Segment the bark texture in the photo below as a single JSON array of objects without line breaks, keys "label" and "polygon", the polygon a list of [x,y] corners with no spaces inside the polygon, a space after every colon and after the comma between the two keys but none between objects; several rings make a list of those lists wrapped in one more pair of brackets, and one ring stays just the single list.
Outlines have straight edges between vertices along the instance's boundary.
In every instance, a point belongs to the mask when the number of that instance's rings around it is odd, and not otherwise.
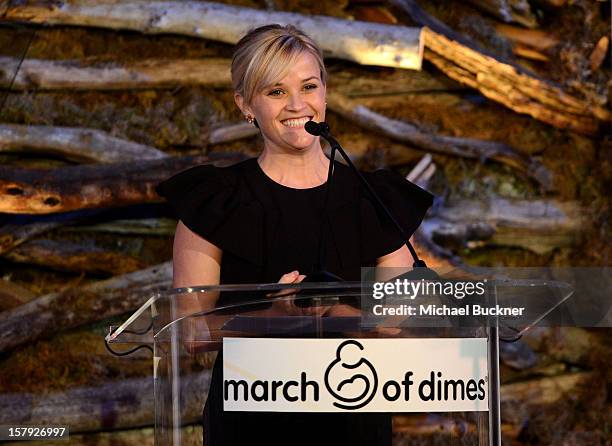
[{"label": "bark texture", "polygon": [[57,332],[132,311],[143,305],[154,292],[170,286],[172,278],[172,266],[171,261],[149,268],[91,284],[45,295],[31,301],[26,304],[0,314],[0,352],[5,351],[45,336],[50,336]]},{"label": "bark texture", "polygon": [[148,160],[157,160],[167,158],[167,154],[155,148],[118,138],[100,130],[83,128],[4,124],[0,124],[0,152],[30,152],[56,154],[71,160],[83,162],[111,163]]},{"label": "bark texture", "polygon": [[[204,85],[212,87],[224,86],[231,83],[228,59],[215,58],[205,59],[151,59],[122,64],[117,62],[94,63],[81,60],[60,61],[29,59],[24,60],[15,78],[12,88],[23,90],[29,89],[44,90],[110,90],[164,88],[173,88],[180,85]],[[0,57],[0,86],[7,88],[20,62],[15,58]]]},{"label": "bark texture", "polygon": [[4,14],[5,19],[52,25],[67,25],[90,26],[114,29],[127,29],[151,34],[176,33],[234,44],[251,28],[272,23],[293,24],[315,39],[327,56],[353,61],[361,64],[420,69],[422,58],[422,47],[420,43],[420,29],[348,20],[323,16],[309,16],[295,13],[267,11],[208,2],[164,2],[110,1],[99,4],[75,4],[60,0],[51,6],[22,5],[16,4],[9,6]]},{"label": "bark texture", "polygon": [[0,212],[13,213],[43,214],[72,211],[82,209],[117,207],[140,203],[162,201],[154,189],[157,184],[180,171],[199,164],[213,163],[217,165],[233,164],[245,157],[240,154],[207,156],[202,155],[142,161],[138,163],[118,163],[59,167],[54,169],[34,169],[7,167],[0,167]]}]

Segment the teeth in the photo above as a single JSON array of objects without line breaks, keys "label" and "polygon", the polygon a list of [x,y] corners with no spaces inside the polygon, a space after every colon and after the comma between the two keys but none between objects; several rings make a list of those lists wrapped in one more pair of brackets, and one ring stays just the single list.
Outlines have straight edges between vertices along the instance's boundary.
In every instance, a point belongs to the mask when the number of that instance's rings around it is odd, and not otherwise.
[{"label": "teeth", "polygon": [[285,126],[292,127],[299,127],[304,126],[306,122],[310,121],[310,117],[301,117],[303,118],[293,119],[289,119],[281,121]]}]

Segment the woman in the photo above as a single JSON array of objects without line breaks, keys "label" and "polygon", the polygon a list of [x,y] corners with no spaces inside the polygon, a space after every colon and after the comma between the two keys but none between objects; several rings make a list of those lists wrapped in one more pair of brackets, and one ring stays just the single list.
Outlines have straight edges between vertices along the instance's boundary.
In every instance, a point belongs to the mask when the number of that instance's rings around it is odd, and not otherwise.
[{"label": "woman", "polygon": [[[276,282],[297,283],[310,273],[323,268],[346,280],[359,280],[361,266],[407,267],[412,264],[411,256],[398,233],[364,193],[357,179],[346,166],[335,162],[333,186],[325,206],[326,179],[330,161],[323,152],[320,139],[307,133],[303,126],[308,120],[325,121],[326,74],[321,51],[309,37],[292,26],[269,25],[249,31],[236,46],[232,64],[232,77],[235,101],[247,121],[261,129],[263,149],[259,157],[225,168],[199,166],[181,173],[161,184],[157,191],[173,205],[179,219],[174,242],[174,287],[214,284]],[[369,414],[259,414],[223,413],[221,393],[221,362],[217,361],[205,413],[205,445],[251,444],[259,439],[267,444],[390,444],[390,418]],[[365,176],[410,235],[417,228],[433,199],[430,194],[390,172],[378,171]],[[231,303],[231,298],[224,296],[202,304],[210,308]]]}]

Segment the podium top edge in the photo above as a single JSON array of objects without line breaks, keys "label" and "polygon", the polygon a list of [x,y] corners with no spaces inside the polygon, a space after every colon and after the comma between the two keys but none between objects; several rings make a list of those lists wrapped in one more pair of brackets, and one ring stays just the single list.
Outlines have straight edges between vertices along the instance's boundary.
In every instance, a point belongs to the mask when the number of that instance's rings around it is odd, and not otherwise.
[{"label": "podium top edge", "polygon": [[[173,288],[159,291],[157,295],[161,295],[170,296],[191,293],[200,293],[224,291],[243,291],[261,291],[306,290],[337,291],[344,290],[348,291],[353,290],[360,290],[371,288],[375,283],[388,282],[394,282],[381,280],[382,281],[362,281],[340,282],[304,282],[295,284],[277,283],[205,285]],[[492,286],[501,287],[542,287],[559,288],[563,289],[572,288],[571,284],[563,281],[543,279],[494,279],[486,278],[482,280]],[[478,279],[441,278],[434,281],[478,281]],[[429,279],[402,279],[400,280],[419,281],[432,281]]]}]

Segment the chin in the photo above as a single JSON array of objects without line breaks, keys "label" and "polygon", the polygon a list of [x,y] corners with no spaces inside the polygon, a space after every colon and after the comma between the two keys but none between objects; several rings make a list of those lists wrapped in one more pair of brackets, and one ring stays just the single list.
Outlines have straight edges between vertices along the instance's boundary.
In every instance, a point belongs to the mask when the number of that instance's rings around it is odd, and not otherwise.
[{"label": "chin", "polygon": [[291,145],[289,146],[293,149],[301,152],[310,150],[311,149],[315,146],[314,145],[312,142],[311,144],[295,145]]},{"label": "chin", "polygon": [[283,141],[286,146],[294,150],[301,151],[305,151],[310,149],[315,146],[316,137],[310,137],[308,138],[301,139],[298,141],[293,141],[287,140]]}]

